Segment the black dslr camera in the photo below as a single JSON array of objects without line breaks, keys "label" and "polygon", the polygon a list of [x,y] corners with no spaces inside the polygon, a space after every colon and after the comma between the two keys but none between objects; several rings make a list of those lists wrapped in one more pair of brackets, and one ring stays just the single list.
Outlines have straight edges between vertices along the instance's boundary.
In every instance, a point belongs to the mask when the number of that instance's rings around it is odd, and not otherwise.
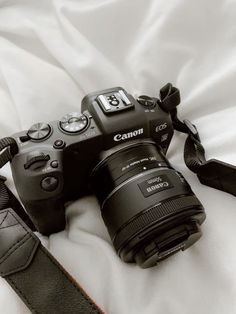
[{"label": "black dslr camera", "polygon": [[185,250],[201,237],[200,226],[205,218],[204,208],[194,194],[183,176],[171,166],[165,156],[173,134],[173,126],[170,114],[162,109],[161,103],[158,99],[142,96],[137,100],[120,87],[117,87],[89,94],[83,98],[82,105],[82,114],[76,112],[66,115],[59,121],[35,124],[28,130],[13,135],[18,145],[18,152],[11,161],[12,172],[16,187],[22,202],[36,227],[40,232],[47,235],[65,229],[65,216],[64,203],[90,193],[95,193],[101,205],[101,213],[117,253],[126,262],[135,262],[142,267],[149,267],[154,265],[159,261],[180,250]]}]

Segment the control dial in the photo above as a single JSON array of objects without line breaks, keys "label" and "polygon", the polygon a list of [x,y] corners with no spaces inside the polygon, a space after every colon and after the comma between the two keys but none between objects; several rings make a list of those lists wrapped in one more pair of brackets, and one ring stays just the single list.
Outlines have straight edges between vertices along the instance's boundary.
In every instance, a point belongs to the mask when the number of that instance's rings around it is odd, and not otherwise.
[{"label": "control dial", "polygon": [[45,138],[49,135],[51,131],[51,127],[48,124],[44,123],[38,123],[33,125],[32,125],[30,129],[28,130],[27,135],[28,135],[30,139],[35,140],[41,140]]},{"label": "control dial", "polygon": [[61,119],[60,124],[61,129],[66,132],[71,133],[76,133],[80,132],[86,128],[88,124],[88,119],[84,114],[80,114],[80,113],[75,112],[73,113],[68,114]]},{"label": "control dial", "polygon": [[35,170],[43,168],[47,163],[50,159],[50,156],[38,151],[33,151],[35,152],[31,152],[27,157],[26,163],[24,164],[24,168],[26,169]]}]

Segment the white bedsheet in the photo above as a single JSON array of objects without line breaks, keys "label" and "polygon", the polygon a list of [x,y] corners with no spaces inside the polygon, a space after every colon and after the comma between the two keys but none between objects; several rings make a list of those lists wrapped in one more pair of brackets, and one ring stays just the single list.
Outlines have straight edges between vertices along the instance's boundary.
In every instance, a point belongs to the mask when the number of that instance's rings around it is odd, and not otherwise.
[{"label": "white bedsheet", "polygon": [[[213,157],[236,164],[236,147],[235,143],[236,125],[236,2],[232,0],[169,0],[53,0],[0,0],[0,136],[2,137],[27,128],[35,122],[58,119],[66,113],[80,110],[81,99],[86,93],[118,85],[122,86],[134,95],[143,94],[157,95],[160,87],[169,81],[178,86],[182,94],[182,103],[179,108],[180,116],[192,120],[198,127],[209,158]],[[155,268],[143,270],[137,266],[124,264],[116,255],[100,215],[98,204],[93,196],[76,201],[66,210],[68,223],[65,231],[41,239],[51,252],[108,314],[232,314],[236,312],[236,201],[234,196],[201,185],[195,176],[184,166],[183,155],[184,135],[176,134],[167,156],[176,168],[182,172],[205,207],[208,217],[202,228],[204,236],[193,247],[168,259]],[[25,314],[30,312],[4,280],[0,278],[0,314]],[[9,184],[13,188],[9,166],[0,171],[9,178]]]}]

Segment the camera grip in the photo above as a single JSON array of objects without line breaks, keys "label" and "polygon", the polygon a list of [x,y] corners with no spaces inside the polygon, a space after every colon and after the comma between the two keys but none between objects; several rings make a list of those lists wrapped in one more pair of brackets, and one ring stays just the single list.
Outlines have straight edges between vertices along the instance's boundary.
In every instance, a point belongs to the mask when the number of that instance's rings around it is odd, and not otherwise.
[{"label": "camera grip", "polygon": [[64,230],[66,222],[65,215],[65,211],[63,198],[61,193],[61,195],[55,197],[40,201],[32,201],[25,203],[25,207],[37,230],[41,233],[45,235],[49,235]]}]

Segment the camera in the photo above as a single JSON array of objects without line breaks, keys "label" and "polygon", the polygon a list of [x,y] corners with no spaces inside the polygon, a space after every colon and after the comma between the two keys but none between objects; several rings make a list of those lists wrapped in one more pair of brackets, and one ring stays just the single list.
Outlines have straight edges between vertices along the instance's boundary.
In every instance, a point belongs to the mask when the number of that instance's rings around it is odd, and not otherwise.
[{"label": "camera", "polygon": [[65,203],[93,192],[98,198],[101,208],[101,213],[116,251],[124,262],[134,262],[144,268],[153,266],[158,262],[180,250],[185,250],[200,238],[201,234],[200,226],[205,218],[204,208],[181,173],[175,170],[167,160],[166,154],[173,135],[173,126],[170,114],[163,109],[158,99],[142,96],[136,99],[119,86],[86,95],[82,101],[82,113],[76,112],[67,114],[58,121],[36,123],[28,130],[12,135],[18,146],[18,152],[11,161],[12,174],[20,199],[38,231],[46,235],[60,231],[65,228]]}]

